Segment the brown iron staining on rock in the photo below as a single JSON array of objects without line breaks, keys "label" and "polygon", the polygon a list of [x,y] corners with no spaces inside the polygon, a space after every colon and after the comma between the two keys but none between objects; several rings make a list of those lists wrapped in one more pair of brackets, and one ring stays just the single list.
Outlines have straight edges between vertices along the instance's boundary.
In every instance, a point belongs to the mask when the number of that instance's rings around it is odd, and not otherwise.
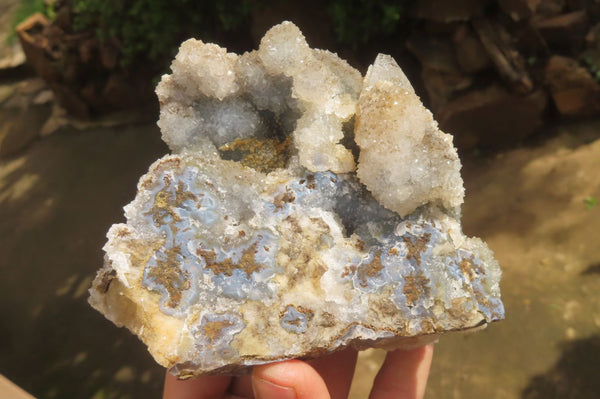
[{"label": "brown iron staining on rock", "polygon": [[135,267],[145,266],[153,255],[163,247],[165,240],[163,239],[150,239],[142,241],[131,238],[131,239],[122,240],[125,245],[123,251],[128,254],[132,266]]},{"label": "brown iron staining on rock", "polygon": [[169,299],[165,306],[173,308],[177,307],[181,301],[182,297],[182,292],[190,288],[189,274],[179,268],[179,262],[177,258],[180,253],[181,248],[177,246],[167,249],[163,256],[157,256],[156,265],[151,267],[147,267],[147,278],[164,287],[167,291]]},{"label": "brown iron staining on rock", "polygon": [[293,251],[298,253],[299,257],[290,257],[294,261],[286,268],[286,272],[288,279],[288,285],[293,287],[299,285],[304,281],[309,281],[316,291],[322,292],[321,282],[321,278],[328,268],[320,261],[312,259],[307,249],[308,245],[304,244],[301,248],[296,249]]},{"label": "brown iron staining on rock", "polygon": [[476,278],[478,274],[483,274],[484,272],[481,267],[476,264],[474,258],[472,254],[470,258],[460,258],[459,266],[462,272],[466,277],[469,281],[471,281]]},{"label": "brown iron staining on rock", "polygon": [[109,268],[112,266],[112,262],[108,261],[107,268],[101,270],[101,271],[96,279],[97,283],[95,283],[95,288],[101,292],[104,293],[108,292],[111,283],[116,276],[116,270]]},{"label": "brown iron staining on rock", "polygon": [[320,321],[319,325],[326,328],[333,327],[335,326],[337,322],[336,319],[335,315],[329,312],[322,312],[319,319]]},{"label": "brown iron staining on rock", "polygon": [[[177,222],[181,220],[175,211],[175,209],[181,206],[185,201],[190,200],[196,202],[198,207],[200,203],[197,200],[197,196],[190,192],[185,190],[184,183],[179,181],[174,194],[170,189],[172,183],[170,178],[166,176],[163,177],[164,187],[156,193],[153,207],[145,215],[151,215],[154,222],[157,227],[168,224],[166,220],[170,215],[173,222]],[[171,222],[171,228],[176,231],[176,229]]]},{"label": "brown iron staining on rock", "polygon": [[204,336],[209,340],[209,345],[213,345],[223,334],[223,330],[234,325],[232,322],[227,320],[218,320],[216,321],[207,321],[204,325],[202,329]]},{"label": "brown iron staining on rock", "polygon": [[312,190],[316,188],[315,177],[314,175],[310,174],[305,178],[307,179],[302,179],[298,182],[301,184],[306,184],[307,188]]},{"label": "brown iron staining on rock", "polygon": [[431,320],[427,319],[422,319],[420,325],[421,331],[425,334],[432,334],[438,331],[435,325]]},{"label": "brown iron staining on rock", "polygon": [[257,170],[264,173],[268,173],[276,169],[285,168],[290,157],[291,145],[291,136],[288,136],[285,140],[281,141],[273,138],[259,139],[254,137],[237,139],[233,142],[222,145],[219,149],[224,159],[238,161],[243,165]]},{"label": "brown iron staining on rock", "polygon": [[424,276],[423,271],[419,270],[417,273],[413,272],[409,275],[405,277],[405,280],[403,288],[403,293],[406,297],[408,306],[414,306],[415,304],[421,296],[428,296],[430,291],[429,282],[430,282],[428,278]]},{"label": "brown iron staining on rock", "polygon": [[320,218],[310,217],[299,218],[295,216],[288,216],[283,220],[282,229],[288,233],[286,243],[279,247],[279,253],[284,254],[289,261],[286,271],[289,284],[293,286],[301,284],[304,281],[309,281],[318,292],[322,290],[320,281],[327,268],[323,261],[314,256],[315,251],[328,247],[329,236],[331,230],[328,224]]},{"label": "brown iron staining on rock", "polygon": [[384,267],[381,262],[381,251],[377,251],[373,256],[371,263],[361,265],[357,270],[358,281],[361,287],[368,287],[367,278],[373,278],[379,275],[379,274]]},{"label": "brown iron staining on rock", "polygon": [[276,209],[281,210],[283,209],[286,203],[290,203],[294,201],[295,197],[293,193],[289,188],[290,187],[286,187],[285,192],[282,193],[274,197],[273,204],[274,204]]},{"label": "brown iron staining on rock", "polygon": [[300,318],[295,318],[297,319],[288,320],[287,323],[288,324],[298,327],[302,324],[302,319]]},{"label": "brown iron staining on rock", "polygon": [[326,272],[327,268],[322,262],[312,262],[309,264],[310,268],[310,272],[308,275],[311,280],[314,287],[319,290],[323,288],[321,288],[320,280],[324,273]]},{"label": "brown iron staining on rock", "polygon": [[390,299],[394,294],[393,290],[389,287],[382,287],[381,292],[381,296],[374,300],[369,300],[369,307],[372,311],[375,317],[380,318],[384,318],[393,317],[398,314],[399,310],[398,306]]},{"label": "brown iron staining on rock", "polygon": [[[172,169],[178,169],[181,165],[182,160],[178,158],[173,157],[160,160],[154,167],[152,171],[158,174],[162,171]],[[157,180],[156,177],[151,174],[143,175],[140,181],[140,186],[147,190],[151,190],[154,185],[155,185]]]},{"label": "brown iron staining on rock", "polygon": [[415,236],[408,237],[404,235],[402,238],[407,247],[408,254],[407,255],[407,259],[411,260],[412,258],[420,267],[421,263],[421,253],[425,251],[431,237],[431,233],[424,233],[421,237]]},{"label": "brown iron staining on rock", "polygon": [[[347,334],[354,328],[358,327],[362,327],[373,331],[377,328],[370,323],[356,322],[349,322],[346,326],[330,339],[329,345],[343,338]],[[394,326],[390,328],[381,328],[376,330],[394,333],[398,330],[399,331],[405,327],[403,326]]]},{"label": "brown iron staining on rock", "polygon": [[311,217],[310,220],[312,224],[319,231],[318,240],[315,244],[315,248],[318,250],[322,250],[331,247],[331,242],[333,239],[331,235],[331,230],[329,226],[323,219]]},{"label": "brown iron staining on rock", "polygon": [[165,170],[176,169],[181,167],[182,160],[180,158],[174,157],[170,157],[159,160],[158,162],[154,169],[154,170],[158,171],[159,170]]},{"label": "brown iron staining on rock", "polygon": [[215,252],[211,250],[197,249],[197,255],[205,259],[206,264],[206,268],[211,270],[216,275],[223,274],[229,277],[233,275],[234,270],[240,269],[247,275],[248,279],[252,273],[257,272],[263,269],[262,265],[256,262],[255,257],[257,250],[257,243],[254,243],[242,252],[242,256],[238,263],[233,262],[232,258],[227,258],[221,261],[217,261],[217,257]]},{"label": "brown iron staining on rock", "polygon": [[480,290],[476,289],[473,291],[473,295],[477,303],[485,308],[490,309],[490,321],[502,320],[505,316],[500,312],[494,307],[493,307],[489,297],[486,293]]},{"label": "brown iron staining on rock", "polygon": [[354,274],[357,270],[359,268],[355,265],[352,264],[345,267],[344,268],[340,276],[342,279],[349,276]]},{"label": "brown iron staining on rock", "polygon": [[296,310],[305,315],[307,320],[310,321],[314,316],[314,312],[309,308],[302,306],[295,306]]}]

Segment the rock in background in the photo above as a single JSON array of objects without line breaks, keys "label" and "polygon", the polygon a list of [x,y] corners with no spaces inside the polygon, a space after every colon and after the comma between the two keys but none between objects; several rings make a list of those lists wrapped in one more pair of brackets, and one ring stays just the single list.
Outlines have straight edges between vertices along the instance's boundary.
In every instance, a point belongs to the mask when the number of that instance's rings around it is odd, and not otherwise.
[{"label": "rock in background", "polygon": [[422,78],[429,104],[440,121],[441,128],[455,135],[456,145],[463,150],[479,147],[490,148],[513,146],[535,133],[545,118],[556,116],[566,118],[581,118],[600,114],[600,24],[600,1],[568,1],[504,0],[480,2],[478,7],[467,1],[447,1],[439,13],[425,12],[435,1],[417,1],[415,15],[419,21],[405,45],[420,62]]},{"label": "rock in background", "polygon": [[91,29],[75,31],[72,25],[72,10],[67,3],[56,7],[56,17],[52,22],[41,14],[35,14],[17,26],[17,32],[28,62],[35,72],[46,81],[53,91],[58,102],[69,114],[81,119],[85,119],[121,109],[129,109],[150,106],[156,102],[152,88],[152,78],[157,71],[152,66],[142,69],[123,67],[119,62],[120,49],[117,42],[111,39],[99,40]]}]

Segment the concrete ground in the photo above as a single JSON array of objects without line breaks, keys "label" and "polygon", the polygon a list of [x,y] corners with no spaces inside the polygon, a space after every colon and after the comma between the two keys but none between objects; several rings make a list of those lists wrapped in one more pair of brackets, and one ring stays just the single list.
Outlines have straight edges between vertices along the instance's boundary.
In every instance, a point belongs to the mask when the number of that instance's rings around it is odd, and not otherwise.
[{"label": "concrete ground", "polygon": [[[600,197],[600,121],[591,121],[560,126],[552,139],[489,157],[466,160],[464,168],[467,196],[463,209],[464,231],[487,240],[504,269],[502,288],[508,318],[477,334],[444,336],[437,346],[426,398],[600,398],[600,386],[597,376],[600,365],[600,205],[585,205],[585,197]],[[0,163],[0,372],[38,398],[159,398],[164,371],[152,361],[143,344],[125,330],[117,328],[86,304],[87,289],[102,260],[106,231],[111,224],[123,221],[122,207],[134,198],[136,182],[152,161],[167,152],[154,123],[117,128],[92,128],[81,132],[66,128],[36,142],[21,153]],[[365,398],[373,376],[383,356],[380,351],[363,352],[351,398]]]}]

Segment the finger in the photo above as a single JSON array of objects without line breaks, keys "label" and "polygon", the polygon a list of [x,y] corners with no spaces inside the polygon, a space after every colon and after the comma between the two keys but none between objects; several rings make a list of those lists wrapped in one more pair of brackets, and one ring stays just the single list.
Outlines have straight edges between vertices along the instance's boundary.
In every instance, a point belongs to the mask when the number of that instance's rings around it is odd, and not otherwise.
[{"label": "finger", "polygon": [[352,381],[356,364],[358,354],[356,350],[349,348],[342,351],[339,351],[327,356],[309,361],[308,363],[321,375],[327,386],[330,395],[332,399],[347,399]]},{"label": "finger", "polygon": [[224,397],[226,391],[231,381],[231,376],[201,376],[197,378],[188,380],[179,380],[167,372],[165,380],[165,384],[163,394],[163,399],[216,399]]},{"label": "finger", "polygon": [[369,399],[395,399],[399,398],[406,399],[422,399],[424,395],[433,353],[433,344],[407,351],[399,350],[388,352],[385,361],[375,379]]},{"label": "finger", "polygon": [[251,375],[244,375],[233,379],[229,389],[229,392],[234,395],[241,397],[245,397],[249,398],[253,397],[252,382]]},{"label": "finger", "polygon": [[325,382],[315,369],[305,362],[297,360],[290,360],[288,361],[259,366],[255,366],[252,378],[254,392],[256,399],[330,399]]}]

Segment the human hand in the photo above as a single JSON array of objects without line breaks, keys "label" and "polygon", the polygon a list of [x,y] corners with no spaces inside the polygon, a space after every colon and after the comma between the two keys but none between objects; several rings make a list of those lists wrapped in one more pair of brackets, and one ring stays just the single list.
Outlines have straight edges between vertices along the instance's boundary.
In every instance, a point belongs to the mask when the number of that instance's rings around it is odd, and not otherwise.
[{"label": "human hand", "polygon": [[[305,362],[297,360],[292,360],[253,367],[253,374],[240,377],[222,376],[204,376],[191,380],[181,381],[167,373],[164,390],[163,399],[240,399],[245,398],[268,399],[338,399],[347,398],[352,380],[358,352],[352,349],[347,349],[331,355]],[[388,353],[384,362],[375,379],[369,399],[423,399],[434,347],[429,345],[408,351],[397,350]]]}]

